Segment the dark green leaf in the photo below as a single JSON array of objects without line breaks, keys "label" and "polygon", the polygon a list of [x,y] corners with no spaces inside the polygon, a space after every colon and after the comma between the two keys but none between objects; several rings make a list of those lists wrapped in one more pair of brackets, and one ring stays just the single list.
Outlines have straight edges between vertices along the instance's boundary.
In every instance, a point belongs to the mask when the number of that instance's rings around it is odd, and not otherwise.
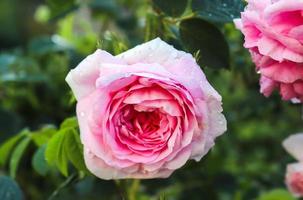
[{"label": "dark green leaf", "polygon": [[21,190],[17,183],[12,179],[9,177],[5,176],[1,176],[0,179],[0,199],[3,200],[21,200],[23,199],[23,195]]},{"label": "dark green leaf", "polygon": [[120,13],[119,13],[119,9],[115,1],[111,0],[105,0],[107,1],[101,0],[92,0],[89,4],[89,5],[94,11],[103,12],[101,13],[116,14],[122,14]]},{"label": "dark green leaf", "polygon": [[29,50],[32,54],[37,55],[42,55],[50,53],[58,52],[66,50],[70,48],[71,48],[66,41],[58,36],[55,36],[51,37],[40,37],[32,39],[29,45]]},{"label": "dark green leaf", "polygon": [[181,21],[180,28],[180,34],[183,45],[192,53],[194,54],[198,52],[200,53],[199,59],[197,60],[200,65],[218,69],[221,68],[229,68],[229,48],[227,43],[222,33],[213,25],[200,18],[192,18]]},{"label": "dark green leaf", "polygon": [[[23,126],[23,121],[21,117],[16,113],[8,110],[2,109],[0,107],[0,141],[4,141],[6,138],[10,137],[14,134],[18,132]],[[1,68],[1,63],[0,66]],[[1,85],[0,87],[1,89]],[[6,87],[5,85],[4,87]],[[1,157],[0,159],[1,160]],[[1,164],[1,161],[0,162]]]},{"label": "dark green leaf", "polygon": [[17,143],[18,141],[19,143],[20,139],[24,137],[24,132],[19,134],[18,134],[13,137],[12,137],[1,145],[0,150],[0,166],[3,166],[6,162],[13,149]]},{"label": "dark green leaf", "polygon": [[244,1],[240,0],[192,0],[192,9],[198,13],[199,17],[210,21],[223,23],[232,22],[233,19],[240,17],[240,12],[243,11],[244,7]]},{"label": "dark green leaf", "polygon": [[166,14],[170,16],[176,17],[182,15],[184,12],[187,6],[187,0],[153,0],[154,6],[155,8],[160,10]]},{"label": "dark green leaf", "polygon": [[14,178],[16,177],[16,174],[20,160],[21,160],[22,156],[24,153],[31,140],[31,138],[30,137],[26,137],[17,145],[12,154],[10,161],[10,176]]},{"label": "dark green leaf", "polygon": [[0,83],[3,82],[39,82],[46,81],[46,76],[42,73],[36,60],[33,59],[28,57],[19,57],[12,55],[10,56],[6,54],[2,54],[4,55],[0,55]]},{"label": "dark green leaf", "polygon": [[48,164],[52,166],[56,166],[64,176],[67,176],[68,174],[68,159],[64,150],[64,145],[65,135],[63,131],[59,131],[50,139],[47,145],[45,152],[45,158]]},{"label": "dark green leaf", "polygon": [[67,0],[63,1],[59,0],[47,0],[47,2],[50,8],[51,12],[51,16],[52,20],[54,20],[63,17],[70,12],[77,8],[79,6],[76,4],[76,0]]},{"label": "dark green leaf", "polygon": [[3,73],[4,73],[7,67],[8,66],[14,63],[16,60],[17,59],[15,55],[7,54],[1,54],[0,57],[0,72]]},{"label": "dark green leaf", "polygon": [[67,129],[65,133],[65,142],[64,147],[65,145],[65,151],[67,154],[68,158],[75,167],[79,170],[85,171],[86,169],[86,168],[83,157],[83,148],[79,138],[79,135],[75,129]]},{"label": "dark green leaf", "polygon": [[46,161],[45,158],[44,154],[45,154],[46,145],[42,145],[35,153],[32,160],[32,165],[35,171],[40,174],[40,175],[45,176],[49,170],[49,166],[48,166]]}]

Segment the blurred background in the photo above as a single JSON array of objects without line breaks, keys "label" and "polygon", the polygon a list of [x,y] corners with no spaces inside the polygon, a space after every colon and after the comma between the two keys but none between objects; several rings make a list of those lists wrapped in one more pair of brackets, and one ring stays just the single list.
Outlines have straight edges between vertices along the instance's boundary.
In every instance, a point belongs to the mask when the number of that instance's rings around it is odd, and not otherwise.
[{"label": "blurred background", "polygon": [[[46,126],[58,127],[64,119],[75,115],[75,101],[70,90],[64,80],[68,71],[73,68],[84,58],[98,48],[117,54],[143,42],[159,36],[179,49],[184,50],[178,30],[180,16],[171,15],[167,17],[161,10],[162,6],[149,0],[64,0],[0,0],[0,143],[25,130],[34,132]],[[302,131],[301,106],[280,101],[279,93],[265,99],[259,92],[258,75],[247,51],[242,47],[243,41],[241,33],[235,29],[232,23],[214,23],[224,35],[229,45],[229,68],[219,69],[208,67],[202,67],[210,82],[219,92],[223,98],[224,113],[228,122],[228,132],[217,139],[215,147],[199,162],[189,161],[183,168],[178,170],[168,179],[143,180],[134,199],[222,200],[247,200],[251,199],[264,200],[284,200],[293,199],[285,189],[284,178],[286,164],[294,161],[283,149],[281,145],[282,140],[292,133]],[[92,176],[85,176],[74,181],[68,180],[57,172],[48,172],[42,176],[33,169],[32,157],[36,149],[35,144],[29,143],[20,160],[14,185],[25,199],[46,199],[53,195],[51,199],[106,199],[124,199],[119,188],[120,182],[100,180]],[[9,164],[3,164],[0,170],[0,175],[9,175]],[[191,14],[188,8],[183,17]],[[0,195],[5,188],[2,184]]]}]

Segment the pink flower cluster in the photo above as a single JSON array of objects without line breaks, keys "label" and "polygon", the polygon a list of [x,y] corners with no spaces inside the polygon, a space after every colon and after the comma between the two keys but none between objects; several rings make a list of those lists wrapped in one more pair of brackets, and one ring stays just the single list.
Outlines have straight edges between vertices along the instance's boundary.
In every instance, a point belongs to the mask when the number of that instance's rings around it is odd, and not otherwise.
[{"label": "pink flower cluster", "polygon": [[253,60],[256,65],[258,71],[261,75],[260,83],[261,87],[261,91],[265,96],[269,96],[275,88],[279,90],[283,100],[292,100],[295,102],[302,102],[303,98],[303,0],[248,0],[248,4],[244,12],[241,13],[241,19],[236,19],[235,23],[238,29],[242,31],[245,37],[244,47],[249,49]]}]

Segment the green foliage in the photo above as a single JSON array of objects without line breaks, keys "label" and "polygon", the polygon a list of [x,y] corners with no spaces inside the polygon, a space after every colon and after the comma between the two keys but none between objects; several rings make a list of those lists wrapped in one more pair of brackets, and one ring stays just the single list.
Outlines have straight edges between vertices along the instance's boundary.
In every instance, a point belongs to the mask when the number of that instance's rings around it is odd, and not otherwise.
[{"label": "green foliage", "polygon": [[191,18],[187,19],[181,21],[180,26],[180,34],[183,45],[192,53],[199,52],[199,56],[198,62],[201,66],[205,66],[213,68],[229,68],[229,48],[227,43],[222,33],[214,26],[206,21],[199,18]]},{"label": "green foliage", "polygon": [[20,141],[12,153],[12,155],[10,161],[10,175],[13,179],[14,178],[16,177],[16,173],[18,168],[18,166],[23,155],[31,140],[29,137],[26,137]]},{"label": "green foliage", "polygon": [[31,137],[37,146],[39,147],[47,143],[52,136],[57,132],[57,130],[54,126],[50,125],[46,126],[45,126],[40,129],[36,131],[32,132]]},{"label": "green foliage", "polygon": [[49,37],[45,36],[43,37],[38,37],[33,39],[29,45],[28,49],[31,54],[36,55],[44,55],[52,53],[61,52],[69,49],[70,47],[67,42],[57,36]]},{"label": "green foliage", "polygon": [[0,176],[0,199],[5,200],[21,200],[23,199],[23,195],[21,190],[17,183],[12,179],[10,177],[4,176]]},{"label": "green foliage", "polygon": [[41,72],[37,64],[33,59],[29,58],[21,58],[14,55],[7,54],[4,54],[0,55],[0,85],[1,83],[14,82],[39,82],[46,81],[45,75],[41,73]]},{"label": "green foliage", "polygon": [[[127,198],[142,200],[174,199],[209,200],[245,200],[249,199],[266,200],[294,199],[286,191],[274,188],[285,188],[284,181],[285,165],[293,160],[281,147],[282,140],[291,133],[302,131],[302,123],[299,106],[281,101],[277,93],[268,99],[259,94],[258,76],[255,72],[255,68],[248,53],[242,46],[243,42],[241,33],[235,29],[231,22],[233,18],[238,17],[243,8],[244,0],[146,0],[48,0],[38,6],[35,0],[22,1],[6,0],[0,2],[0,21],[2,25],[0,33],[1,48],[0,59],[0,167],[0,173],[15,176],[24,192],[25,197],[33,200],[50,198],[59,199],[107,199],[111,200]],[[210,82],[222,96],[225,115],[228,122],[228,132],[217,139],[215,147],[199,162],[188,162],[182,169],[178,170],[168,179],[154,180],[142,180],[141,185],[137,182],[129,180],[123,181],[103,181],[92,176],[86,170],[83,158],[83,148],[80,141],[77,118],[67,118],[74,115],[76,102],[64,79],[69,70],[74,67],[85,57],[99,48],[103,49],[115,55],[145,41],[160,37],[178,49],[191,52],[197,60]],[[5,199],[2,195],[18,196],[18,192],[11,192],[0,178],[0,199]],[[228,66],[230,70],[217,70]],[[21,131],[23,127],[29,127],[25,131]]]},{"label": "green foliage", "polygon": [[223,23],[232,22],[233,19],[240,17],[240,11],[241,13],[244,9],[244,2],[241,0],[192,0],[192,7],[193,11],[197,12],[198,16],[204,19],[209,21]]},{"label": "green foliage", "polygon": [[182,15],[184,12],[186,8],[187,4],[187,0],[164,0],[166,1],[160,0],[153,0],[153,1],[155,8],[160,10],[166,14],[170,16],[176,17]]},{"label": "green foliage", "polygon": [[295,199],[287,190],[283,189],[277,189],[270,191],[261,195],[257,200],[295,200]]},{"label": "green foliage", "polygon": [[43,145],[37,149],[32,159],[32,166],[35,171],[42,176],[45,176],[48,172],[50,169],[45,159],[45,153],[46,145]]},{"label": "green foliage", "polygon": [[59,131],[51,138],[47,145],[47,147],[45,151],[45,158],[47,162],[49,165],[58,167],[58,168],[63,175],[66,176],[68,175],[68,161],[64,146],[64,141],[66,137],[65,136],[65,132],[63,131]]},{"label": "green foliage", "polygon": [[20,134],[16,135],[3,143],[0,147],[0,165],[3,166],[6,162],[9,156],[12,151],[12,150],[15,146],[21,139],[21,138],[25,137],[25,133],[28,131],[26,130]]},{"label": "green foliage", "polygon": [[70,161],[77,169],[81,171],[85,171],[86,169],[84,162],[82,145],[80,141],[79,136],[77,129],[77,122],[76,118],[68,118],[61,124],[60,128],[56,134],[50,139],[45,150],[45,158],[48,164],[52,166],[56,166],[64,176],[68,176],[68,162]]},{"label": "green foliage", "polygon": [[51,9],[51,18],[56,19],[57,19],[64,16],[70,12],[77,8],[76,1],[77,0],[67,0],[63,1],[57,0],[47,0],[47,2],[49,6]]},{"label": "green foliage", "polygon": [[74,129],[69,129],[66,134],[66,140],[64,146],[66,153],[68,158],[71,162],[77,169],[81,171],[85,171],[86,169],[86,167],[84,163],[83,154],[83,148],[79,138],[79,133]]}]

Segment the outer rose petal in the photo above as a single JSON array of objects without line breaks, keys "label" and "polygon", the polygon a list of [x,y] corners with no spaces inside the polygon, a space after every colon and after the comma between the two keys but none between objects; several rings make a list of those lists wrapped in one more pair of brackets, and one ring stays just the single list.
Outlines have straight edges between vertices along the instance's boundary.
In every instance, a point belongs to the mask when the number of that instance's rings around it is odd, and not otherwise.
[{"label": "outer rose petal", "polygon": [[290,164],[287,166],[287,170],[285,180],[287,186],[290,192],[296,197],[302,197],[303,195],[303,163],[301,162],[297,163]]},{"label": "outer rose petal", "polygon": [[303,133],[297,133],[299,134],[294,134],[290,136],[283,141],[283,146],[289,154],[293,156],[296,159],[300,161],[303,161]]},{"label": "outer rose petal", "polygon": [[97,79],[99,76],[99,71],[102,63],[108,63],[123,64],[123,62],[117,58],[113,57],[112,55],[105,51],[97,49],[93,54],[92,54],[88,56],[75,68],[69,72],[66,78],[66,82],[68,83],[72,90],[77,100],[91,93],[96,87],[95,88],[95,83]]},{"label": "outer rose petal", "polygon": [[[202,117],[202,121],[204,122],[202,125],[203,131],[196,140],[193,141],[192,146],[192,153],[191,158],[196,160],[197,161],[198,161],[214,146],[215,142],[214,143],[215,138],[223,134],[227,129],[227,123],[225,118],[223,114],[221,113],[223,109],[222,110],[221,102],[219,102],[215,99],[214,98],[210,98],[207,102],[198,101],[197,104],[199,110],[200,110]],[[200,131],[202,130],[198,130],[196,131]]]},{"label": "outer rose petal", "polygon": [[273,91],[278,85],[276,82],[271,79],[266,77],[267,76],[261,76],[260,83],[260,92],[266,96],[266,97],[270,96],[270,95]]},{"label": "outer rose petal", "polygon": [[[267,7],[264,12],[265,13],[265,17],[269,18],[273,17],[278,14],[280,13],[293,11],[298,10],[303,10],[303,1],[301,0],[281,0]],[[287,20],[286,18],[285,20]]]},{"label": "outer rose petal", "polygon": [[166,168],[156,171],[147,171],[144,173],[136,173],[137,169],[133,170],[131,167],[128,171],[128,169],[121,169],[112,167],[108,165],[101,159],[92,154],[89,149],[85,149],[84,152],[85,164],[86,162],[87,167],[91,172],[97,176],[102,179],[108,180],[115,179],[119,179],[136,178],[141,179],[162,178],[166,178],[170,176],[173,172],[175,170],[165,169]]},{"label": "outer rose petal", "polygon": [[[193,96],[197,97],[201,97],[203,95],[206,97],[211,96],[215,96],[219,100],[221,100],[221,96],[217,93],[209,83],[206,78],[204,74],[200,69],[192,55],[188,53],[175,49],[173,46],[169,45],[163,41],[159,38],[157,38],[148,42],[137,46],[117,56],[119,58],[128,64],[146,63],[151,65],[156,63],[162,66],[170,73],[176,76],[178,81],[182,84],[189,89]],[[201,94],[201,88],[203,86],[204,93],[205,94]]]}]

